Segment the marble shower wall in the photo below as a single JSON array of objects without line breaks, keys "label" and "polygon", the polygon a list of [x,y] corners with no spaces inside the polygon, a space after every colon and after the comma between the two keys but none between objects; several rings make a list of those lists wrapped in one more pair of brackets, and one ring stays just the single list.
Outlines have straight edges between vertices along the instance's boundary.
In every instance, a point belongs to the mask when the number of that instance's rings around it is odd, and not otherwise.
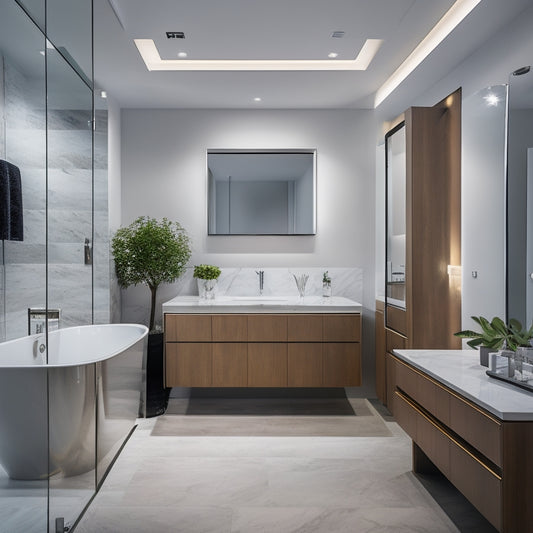
[{"label": "marble shower wall", "polygon": [[[4,67],[5,91],[5,118],[6,158],[21,169],[24,215],[24,242],[4,242],[5,296],[5,329],[0,341],[27,335],[27,311],[29,307],[46,307],[46,288],[48,282],[48,308],[61,308],[61,327],[89,324],[93,321],[93,288],[94,292],[94,322],[103,323],[109,322],[109,247],[107,185],[107,111],[97,111],[96,116],[94,155],[94,213],[93,208],[93,185],[90,110],[48,110],[48,187],[46,168],[46,121],[44,99],[34,81],[28,80],[12,65],[6,61]],[[93,266],[84,264],[84,246],[86,237],[91,241]],[[47,212],[48,216],[48,244],[47,239]]]}]

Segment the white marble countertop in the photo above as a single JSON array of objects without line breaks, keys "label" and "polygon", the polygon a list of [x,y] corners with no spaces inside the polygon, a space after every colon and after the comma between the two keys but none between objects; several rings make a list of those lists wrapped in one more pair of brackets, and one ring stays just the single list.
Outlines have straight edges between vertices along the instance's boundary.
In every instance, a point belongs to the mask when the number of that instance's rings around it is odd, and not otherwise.
[{"label": "white marble countertop", "polygon": [[395,355],[458,393],[503,420],[518,421],[533,421],[533,393],[491,377],[486,374],[487,368],[479,365],[479,352],[475,350],[394,350]]},{"label": "white marble countertop", "polygon": [[198,296],[178,296],[162,304],[163,313],[361,313],[362,308],[361,304],[345,297],[335,296],[325,298],[321,296],[306,296],[302,298],[291,296],[219,296],[213,300],[200,300]]}]

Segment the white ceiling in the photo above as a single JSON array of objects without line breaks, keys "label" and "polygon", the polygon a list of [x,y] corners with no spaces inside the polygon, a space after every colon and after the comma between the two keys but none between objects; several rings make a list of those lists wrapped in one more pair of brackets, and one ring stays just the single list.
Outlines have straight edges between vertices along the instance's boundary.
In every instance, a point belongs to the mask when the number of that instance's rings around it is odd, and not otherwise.
[{"label": "white ceiling", "polygon": [[[95,81],[118,101],[123,108],[373,108],[373,95],[450,7],[452,0],[152,0],[95,0]],[[231,72],[148,72],[133,42],[135,38],[153,39],[163,59],[176,59],[178,51],[186,51],[189,59],[326,59],[329,51],[339,52],[338,59],[354,59],[366,39],[385,39],[367,71]],[[422,92],[461,62],[493,34],[531,4],[531,0],[483,0],[463,22],[414,72],[418,77],[417,89]],[[166,31],[184,31],[185,39],[166,39]],[[346,32],[343,39],[332,38],[331,33],[338,30]],[[262,97],[261,102],[255,102],[253,97]]]}]

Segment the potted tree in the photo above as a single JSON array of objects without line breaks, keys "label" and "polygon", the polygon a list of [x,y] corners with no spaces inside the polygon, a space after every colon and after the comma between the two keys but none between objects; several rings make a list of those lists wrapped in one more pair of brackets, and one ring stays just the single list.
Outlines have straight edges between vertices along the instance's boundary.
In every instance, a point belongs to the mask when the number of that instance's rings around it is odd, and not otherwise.
[{"label": "potted tree", "polygon": [[155,315],[157,291],[161,283],[172,283],[183,274],[191,254],[191,246],[190,239],[182,226],[165,218],[160,221],[143,215],[126,227],[118,229],[112,240],[112,250],[118,282],[121,287],[126,288],[133,285],[144,284],[150,289],[151,297],[146,377],[146,416],[155,416],[165,411],[170,390],[166,390],[163,385],[163,334],[160,328],[155,328]]}]

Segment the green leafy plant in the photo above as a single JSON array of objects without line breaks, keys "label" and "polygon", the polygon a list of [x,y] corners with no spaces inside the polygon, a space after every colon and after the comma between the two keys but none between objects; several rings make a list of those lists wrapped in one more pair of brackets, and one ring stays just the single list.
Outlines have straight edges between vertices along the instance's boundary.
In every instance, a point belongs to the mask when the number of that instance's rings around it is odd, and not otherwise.
[{"label": "green leafy plant", "polygon": [[465,330],[455,333],[455,336],[466,339],[471,339],[467,343],[470,347],[475,348],[479,346],[483,346],[497,350],[505,346],[511,350],[515,351],[518,346],[528,346],[533,337],[533,324],[529,330],[525,330],[520,322],[515,319],[511,319],[507,325],[500,317],[495,317],[489,322],[487,318],[473,316],[471,317],[481,328],[481,332],[470,330]]},{"label": "green leafy plant", "polygon": [[149,330],[153,332],[157,290],[161,283],[172,283],[184,273],[188,261],[191,255],[191,242],[185,230],[179,223],[170,221],[164,217],[161,221],[149,217],[143,216],[138,218],[129,226],[118,229],[112,240],[112,251],[114,258],[117,278],[121,287],[126,288],[132,285],[146,284],[151,292],[151,305],[149,325]]},{"label": "green leafy plant", "polygon": [[323,278],[322,282],[327,284],[331,284],[331,278],[328,273],[328,271],[325,271],[323,274]]},{"label": "green leafy plant", "polygon": [[221,269],[217,266],[201,264],[194,267],[193,277],[200,279],[208,280],[217,279],[221,273]]}]

